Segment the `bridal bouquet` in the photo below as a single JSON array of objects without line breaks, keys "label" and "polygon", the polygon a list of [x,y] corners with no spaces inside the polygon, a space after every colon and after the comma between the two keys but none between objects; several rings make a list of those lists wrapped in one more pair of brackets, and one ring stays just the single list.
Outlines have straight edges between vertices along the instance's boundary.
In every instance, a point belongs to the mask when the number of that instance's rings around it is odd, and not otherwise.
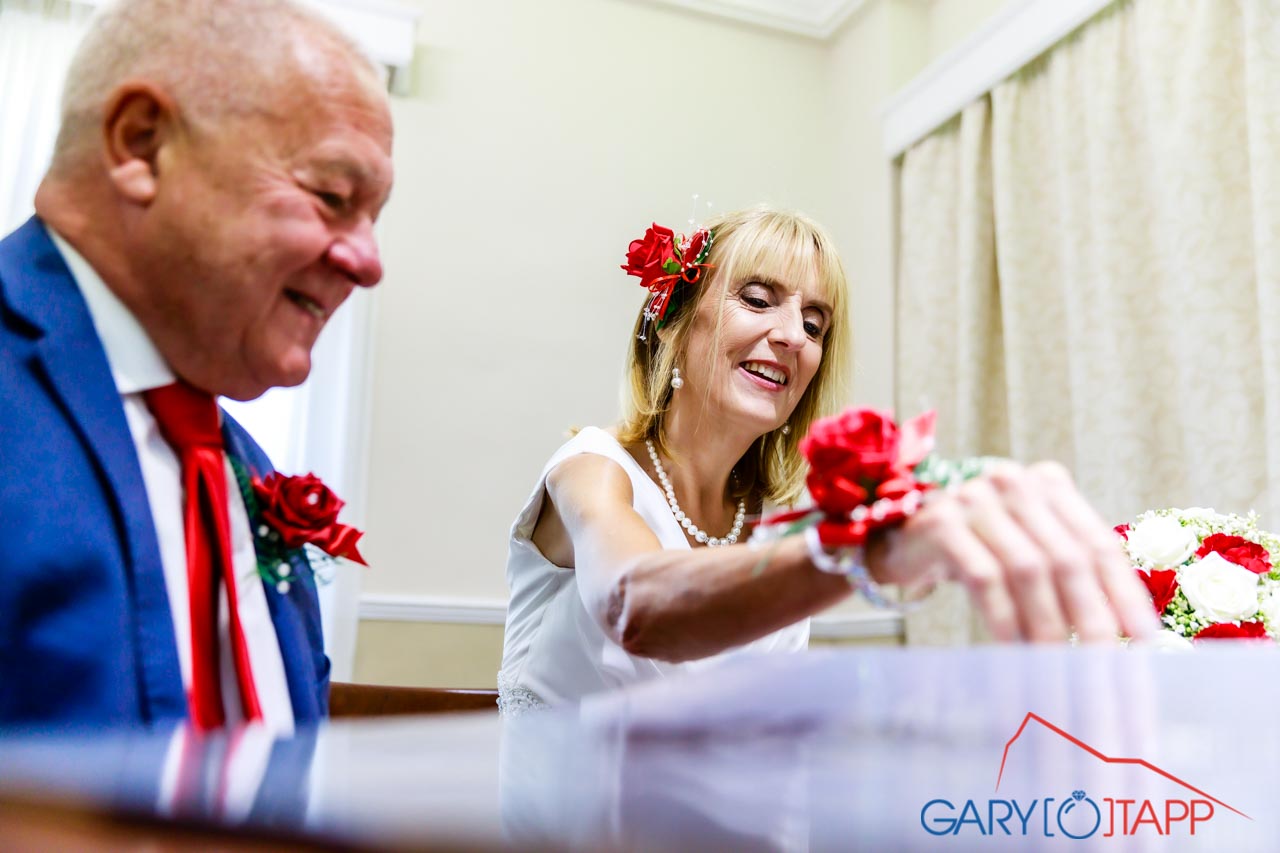
[{"label": "bridal bouquet", "polygon": [[1258,528],[1256,512],[1245,516],[1218,513],[1209,508],[1151,510],[1140,515],[1134,523],[1118,526],[1116,530],[1125,540],[1126,552],[1152,596],[1154,606],[1166,628],[1165,645],[1186,645],[1192,640],[1220,638],[1280,639],[1280,572],[1274,564],[1274,555],[1280,555],[1280,538]]}]

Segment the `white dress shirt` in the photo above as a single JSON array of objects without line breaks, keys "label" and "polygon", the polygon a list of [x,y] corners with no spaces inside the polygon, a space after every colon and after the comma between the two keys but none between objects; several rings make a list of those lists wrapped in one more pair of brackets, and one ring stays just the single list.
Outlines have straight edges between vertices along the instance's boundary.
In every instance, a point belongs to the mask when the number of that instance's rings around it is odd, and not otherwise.
[{"label": "white dress shirt", "polygon": [[[177,381],[174,374],[135,317],[80,254],[57,233],[49,232],[81,291],[106,354],[136,449],[156,531],[184,686],[189,694],[191,687],[191,637],[180,459],[163,437],[142,393]],[[266,728],[284,735],[293,731],[294,720],[281,653],[257,567],[256,554],[247,514],[230,462],[226,461],[230,531],[239,615],[247,646],[254,680]],[[222,697],[228,726],[243,720],[230,642],[229,619],[225,586],[219,585],[219,655]]]}]

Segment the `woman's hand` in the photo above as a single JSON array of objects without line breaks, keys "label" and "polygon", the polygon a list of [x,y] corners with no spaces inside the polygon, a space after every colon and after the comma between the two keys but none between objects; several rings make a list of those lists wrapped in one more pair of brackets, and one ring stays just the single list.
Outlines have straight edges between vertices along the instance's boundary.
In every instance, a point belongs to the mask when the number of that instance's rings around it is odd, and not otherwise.
[{"label": "woman's hand", "polygon": [[1003,462],[987,474],[966,483],[954,491],[934,493],[922,509],[899,528],[888,532],[868,549],[869,569],[880,582],[914,585],[940,579],[962,582],[997,641],[1063,642],[1073,629],[1082,642],[1110,640],[1121,634],[1137,638],[1153,635],[1160,627],[1148,595],[1124,554],[1118,537],[1083,498],[1066,469],[1057,463],[1043,462],[1028,467]]}]

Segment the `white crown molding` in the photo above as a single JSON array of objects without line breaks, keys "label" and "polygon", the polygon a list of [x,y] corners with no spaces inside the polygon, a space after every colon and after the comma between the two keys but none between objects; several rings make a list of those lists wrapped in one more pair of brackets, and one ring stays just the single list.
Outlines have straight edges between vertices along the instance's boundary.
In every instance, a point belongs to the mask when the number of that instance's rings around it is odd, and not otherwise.
[{"label": "white crown molding", "polygon": [[868,0],[642,0],[733,20],[820,40],[827,39],[855,12]]},{"label": "white crown molding", "polygon": [[[365,594],[360,598],[359,615],[360,620],[480,625],[505,625],[506,603],[503,599]],[[889,639],[903,637],[905,624],[901,614],[885,611],[873,611],[862,613],[821,614],[811,621],[811,636],[817,639],[832,640],[855,639]]]},{"label": "white crown molding", "polygon": [[886,154],[893,159],[964,109],[967,105],[993,88],[1111,4],[1114,0],[1017,0],[1006,6],[982,29],[931,64],[893,97],[883,111],[883,143]]}]

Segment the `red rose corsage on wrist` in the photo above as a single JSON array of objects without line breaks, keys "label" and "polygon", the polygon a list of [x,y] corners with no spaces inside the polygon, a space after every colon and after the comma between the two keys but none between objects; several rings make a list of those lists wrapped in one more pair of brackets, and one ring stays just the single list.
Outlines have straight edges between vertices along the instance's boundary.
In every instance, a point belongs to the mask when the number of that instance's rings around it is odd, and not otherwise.
[{"label": "red rose corsage on wrist", "polygon": [[811,508],[778,514],[762,521],[753,534],[752,543],[759,545],[803,530],[816,568],[845,575],[871,603],[884,607],[897,606],[868,575],[862,561],[862,549],[873,531],[899,525],[921,507],[924,493],[935,484],[917,479],[916,469],[932,453],[935,412],[927,412],[898,427],[890,414],[872,409],[850,409],[838,415],[816,421],[799,446],[810,467],[805,483],[815,504]]}]

